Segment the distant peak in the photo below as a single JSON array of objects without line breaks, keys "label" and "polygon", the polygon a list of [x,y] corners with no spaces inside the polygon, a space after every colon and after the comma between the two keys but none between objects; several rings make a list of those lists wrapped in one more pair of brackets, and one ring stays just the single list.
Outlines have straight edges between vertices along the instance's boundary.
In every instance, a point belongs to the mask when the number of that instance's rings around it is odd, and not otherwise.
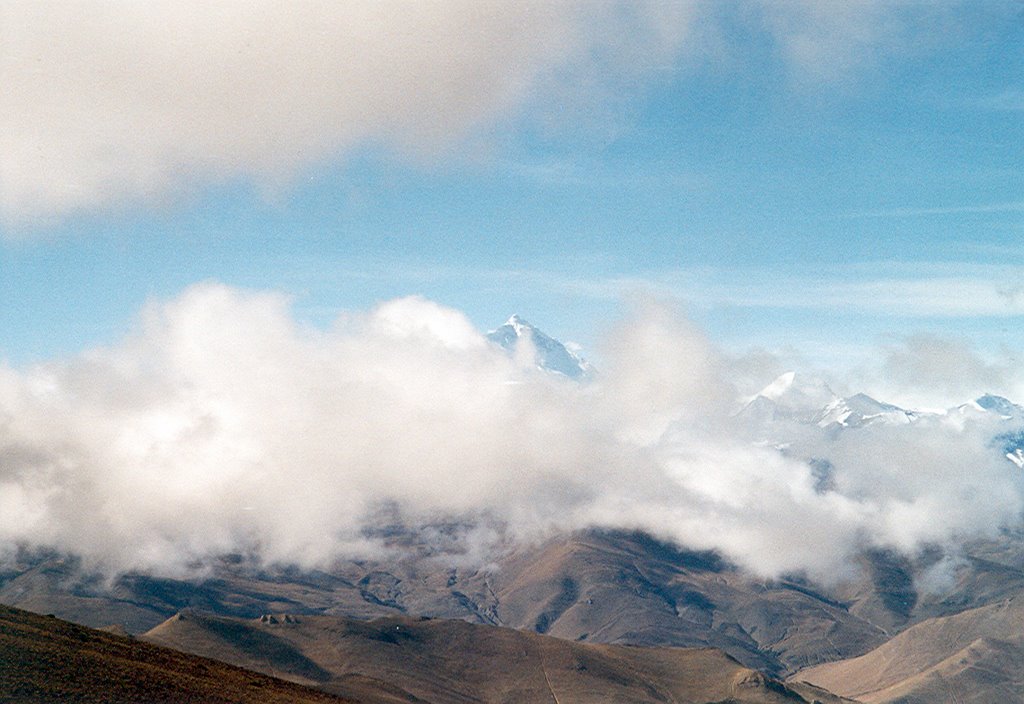
[{"label": "distant peak", "polygon": [[889,407],[896,408],[891,404],[882,402],[862,392],[859,392],[845,399],[847,403],[872,405],[882,407]]},{"label": "distant peak", "polygon": [[518,314],[512,314],[504,324],[504,325],[508,326],[519,327],[532,327],[530,323],[523,318]]},{"label": "distant peak", "polygon": [[792,387],[795,379],[795,372],[789,371],[779,376],[761,391],[759,395],[774,401]]},{"label": "distant peak", "polygon": [[1022,409],[1004,397],[988,393],[986,393],[973,402],[975,406],[984,410],[1005,416],[1017,416]]},{"label": "distant peak", "polygon": [[538,368],[576,379],[588,378],[593,372],[591,366],[578,353],[578,348],[574,349],[550,337],[517,314],[512,314],[502,326],[487,333],[487,338],[513,355],[519,347],[520,341],[525,340],[532,352],[535,364]]},{"label": "distant peak", "polygon": [[1004,397],[989,393],[985,393],[974,401],[983,407],[987,407],[1001,404],[1010,403],[1009,400]]},{"label": "distant peak", "polygon": [[818,378],[800,375],[791,371],[782,374],[761,390],[758,396],[770,402],[791,415],[811,415],[819,409],[835,401],[838,397],[826,383]]}]

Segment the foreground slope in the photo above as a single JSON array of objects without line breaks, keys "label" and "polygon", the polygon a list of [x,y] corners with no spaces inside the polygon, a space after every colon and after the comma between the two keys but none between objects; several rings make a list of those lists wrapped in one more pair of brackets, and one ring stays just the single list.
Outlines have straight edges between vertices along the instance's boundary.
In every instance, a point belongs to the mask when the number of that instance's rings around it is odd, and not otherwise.
[{"label": "foreground slope", "polygon": [[331,695],[215,661],[16,609],[0,606],[0,702],[73,702],[90,703],[147,702],[151,704],[200,702],[207,704],[282,703],[309,704],[347,701]]},{"label": "foreground slope", "polygon": [[1024,702],[1024,676],[1019,667],[1024,658],[1024,597],[1018,596],[998,603],[968,610],[952,616],[933,618],[914,625],[871,652],[856,658],[817,666],[798,673],[794,679],[813,683],[868,703],[897,702],[904,704],[922,704],[941,701],[982,704],[989,702]]},{"label": "foreground slope", "polygon": [[431,702],[435,704],[466,702],[586,702],[594,704],[628,702],[745,702],[754,703],[839,702],[838,698],[803,685],[788,686],[745,667],[720,651],[709,649],[645,648],[578,643],[516,630],[451,620],[387,618],[367,622],[328,616],[267,615],[246,620],[185,611],[144,635],[145,640],[205,655],[216,655],[236,664],[372,702]]}]

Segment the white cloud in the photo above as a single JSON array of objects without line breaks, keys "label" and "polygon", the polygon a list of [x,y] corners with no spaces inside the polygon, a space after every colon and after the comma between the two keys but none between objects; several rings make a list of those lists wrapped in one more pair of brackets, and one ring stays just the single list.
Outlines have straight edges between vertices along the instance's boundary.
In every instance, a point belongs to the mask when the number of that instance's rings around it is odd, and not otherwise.
[{"label": "white cloud", "polygon": [[922,333],[907,337],[885,348],[883,358],[877,368],[868,372],[864,381],[883,398],[896,400],[914,407],[932,407],[956,398],[961,402],[976,398],[985,393],[1011,394],[1020,387],[1020,379],[1014,364],[1005,358],[988,359],[972,348],[968,341]]},{"label": "white cloud", "polygon": [[830,80],[845,76],[852,65],[864,63],[866,54],[877,61],[881,50],[885,52],[899,51],[908,41],[920,39],[920,35],[951,10],[952,5],[923,6],[919,3],[908,3],[891,0],[851,0],[841,3],[825,3],[814,0],[790,0],[783,2],[760,0],[756,5],[760,6],[765,24],[771,29],[780,50],[791,62],[802,69],[795,75],[802,80],[808,76]]},{"label": "white cloud", "polygon": [[567,99],[575,83],[609,86],[671,59],[688,29],[691,3],[453,2],[197,2],[31,2],[17,0],[0,5],[0,73],[5,87],[0,103],[0,211],[12,221],[118,204],[127,198],[158,202],[204,182],[243,177],[275,190],[300,170],[361,145],[377,141],[410,155],[434,152],[492,121],[513,118],[524,103],[542,94],[553,100]]},{"label": "white cloud", "polygon": [[264,560],[319,565],[372,548],[364,533],[383,509],[396,511],[412,524],[446,518],[478,519],[521,539],[591,525],[642,528],[692,547],[718,549],[733,560],[767,575],[806,568],[819,577],[836,573],[853,552],[870,543],[905,549],[994,531],[1019,516],[1022,505],[1021,475],[987,444],[993,430],[972,422],[929,426],[914,435],[901,429],[867,429],[827,448],[835,465],[835,490],[822,492],[807,464],[736,438],[730,416],[737,393],[729,378],[729,364],[697,329],[666,306],[646,304],[615,330],[600,380],[582,386],[535,370],[485,343],[460,313],[419,298],[397,299],[366,313],[346,315],[328,332],[297,325],[284,297],[205,284],[145,310],[136,333],[118,345],[23,371],[0,367],[0,550],[18,544],[43,545],[75,553],[108,570],[143,569],[172,572],[225,552],[255,553]]},{"label": "white cloud", "polygon": [[[825,82],[833,86],[843,82],[861,82],[866,75],[875,80],[887,80],[878,69],[895,61],[907,62],[969,38],[979,26],[1015,26],[1019,17],[1019,4],[1013,0],[995,0],[983,4],[953,0],[938,2],[923,2],[916,0],[847,0],[843,2],[822,2],[818,0],[754,0],[750,3],[760,11],[760,18],[770,33],[780,54],[785,57],[790,67],[789,77],[797,83],[811,84]],[[992,101],[1001,107],[1014,105],[1013,90],[1007,92],[1008,98]]]},{"label": "white cloud", "polygon": [[794,76],[820,81],[848,75],[872,56],[883,56],[945,35],[934,27],[962,3],[937,8],[913,2],[748,2],[730,8],[705,0],[612,0],[608,2],[448,0],[444,2],[298,0],[292,3],[92,0],[87,2],[11,0],[0,4],[0,208],[0,218],[9,225],[44,224],[77,212],[119,207],[128,201],[160,206],[211,183],[242,180],[274,195],[304,172],[365,146],[378,147],[416,158],[436,154],[476,135],[482,150],[494,148],[480,137],[529,113],[543,128],[608,130],[602,121],[621,122],[638,90],[665,69],[675,70],[682,56],[722,51],[705,43],[718,33],[733,41],[727,28],[738,22],[770,35]]}]

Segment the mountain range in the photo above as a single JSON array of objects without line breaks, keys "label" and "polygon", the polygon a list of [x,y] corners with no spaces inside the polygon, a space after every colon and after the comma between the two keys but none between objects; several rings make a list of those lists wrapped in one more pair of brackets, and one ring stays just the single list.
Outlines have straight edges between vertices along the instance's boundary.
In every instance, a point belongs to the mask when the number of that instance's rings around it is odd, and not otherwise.
[{"label": "mountain range", "polygon": [[949,421],[958,423],[962,420],[984,421],[992,424],[994,429],[992,441],[1010,461],[1024,469],[1024,408],[1003,397],[987,393],[975,399],[941,411],[907,409],[858,393],[844,397],[835,393],[822,381],[788,372],[781,375],[742,406],[735,415],[735,433],[785,449],[797,428],[800,434],[812,433],[819,438],[834,438],[842,432],[871,426],[931,424]]},{"label": "mountain range", "polygon": [[[245,667],[336,695],[367,702],[700,701],[1024,702],[1024,691],[1016,665],[1024,655],[1024,523],[987,538],[962,543],[943,589],[928,589],[928,578],[945,555],[927,548],[909,556],[886,548],[864,547],[854,577],[822,584],[799,574],[764,580],[713,552],[689,550],[641,532],[592,529],[556,535],[539,544],[512,544],[486,564],[473,566],[431,550],[415,526],[391,525],[384,535],[400,549],[378,559],[340,560],[321,570],[263,564],[241,555],[224,555],[197,578],[178,578],[131,572],[112,578],[85,570],[77,557],[20,546],[0,570],[0,603],[94,627],[113,626],[142,640]],[[821,381],[787,372],[744,403],[733,416],[735,434],[798,457],[807,436],[826,442],[865,429],[982,419],[992,431],[993,452],[1005,455],[1007,472],[1024,465],[1024,407],[988,394],[941,412],[904,409],[861,394],[841,397]],[[515,316],[487,336],[492,342],[543,371],[579,382],[595,377],[595,369],[567,347]],[[807,457],[825,489],[829,480],[828,457]],[[439,523],[432,532],[458,529]]]},{"label": "mountain range", "polygon": [[858,428],[873,424],[909,424],[925,419],[935,419],[950,416],[985,415],[1007,421],[1024,422],[1024,408],[1000,396],[986,394],[976,399],[943,411],[906,409],[873,398],[863,393],[843,397],[835,393],[822,381],[812,378],[803,378],[792,371],[781,375],[746,403],[736,416],[754,425],[783,421],[794,421],[831,430],[842,428]]},{"label": "mountain range", "polygon": [[[1017,679],[1009,664],[1023,647],[1018,610],[1024,595],[1024,542],[1018,533],[969,545],[952,589],[938,596],[916,586],[928,563],[885,552],[864,553],[862,577],[832,589],[800,580],[761,581],[709,554],[684,551],[640,533],[589,532],[554,539],[539,548],[517,550],[486,570],[463,571],[411,560],[401,564],[345,562],[327,572],[263,569],[228,560],[204,581],[184,581],[126,574],[111,588],[83,579],[72,562],[51,557],[6,578],[0,599],[96,626],[118,624],[145,639],[313,686],[336,683],[326,691],[367,701],[365,688],[377,681],[401,682],[392,671],[382,676],[365,650],[359,665],[339,673],[317,653],[380,642],[369,630],[355,640],[337,632],[367,619],[377,629],[383,624],[438,629],[451,622],[476,624],[485,630],[456,632],[473,643],[446,653],[443,664],[426,657],[432,648],[409,660],[402,647],[424,648],[423,640],[398,640],[390,646],[401,663],[412,662],[450,682],[412,683],[423,674],[412,671],[393,701],[496,701],[466,699],[475,682],[457,662],[458,653],[499,653],[511,648],[502,633],[534,632],[560,644],[636,645],[627,652],[659,662],[664,648],[685,647],[729,655],[731,679],[740,668],[791,683],[803,683],[858,701],[934,702],[937,686],[1006,693]],[[252,635],[259,628],[301,639],[298,646]],[[973,680],[980,671],[1001,673],[982,690]],[[320,624],[308,634],[293,624]],[[1024,701],[1019,691],[998,701]],[[472,667],[483,673],[486,665],[478,660]],[[627,697],[618,701],[659,701]],[[997,701],[981,697],[959,701]]]}]

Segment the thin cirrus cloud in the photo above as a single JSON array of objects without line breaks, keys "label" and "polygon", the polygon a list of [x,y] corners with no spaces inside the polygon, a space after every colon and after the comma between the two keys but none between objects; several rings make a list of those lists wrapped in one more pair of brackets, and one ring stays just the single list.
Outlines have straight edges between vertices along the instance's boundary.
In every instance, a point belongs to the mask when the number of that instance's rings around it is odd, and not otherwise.
[{"label": "thin cirrus cloud", "polygon": [[713,267],[648,272],[629,276],[569,276],[559,272],[519,270],[485,272],[488,278],[502,278],[549,290],[602,301],[618,301],[631,296],[651,294],[679,298],[699,307],[725,306],[758,309],[822,310],[915,318],[1006,318],[1024,315],[1024,289],[1010,282],[1019,281],[1024,271],[1013,265],[937,264],[908,264],[896,267],[886,264],[860,264],[819,269],[812,273],[773,271],[771,267],[724,269]]},{"label": "thin cirrus cloud", "polygon": [[1015,213],[1024,212],[1024,201],[995,203],[976,205],[957,205],[940,207],[920,208],[899,208],[862,211],[845,214],[840,217],[853,219],[864,218],[876,218],[880,219],[893,218],[908,218],[934,216]]},{"label": "thin cirrus cloud", "polygon": [[733,300],[740,305],[758,307],[810,308],[927,318],[1013,317],[1024,314],[1024,299],[1015,288],[995,281],[955,276],[936,276],[916,279],[881,278],[847,282],[821,281],[799,282],[790,289],[793,293],[763,297],[757,295],[740,293]]},{"label": "thin cirrus cloud", "polygon": [[540,372],[520,355],[513,359],[485,341],[461,313],[415,296],[386,302],[369,311],[344,315],[332,330],[309,329],[295,320],[285,297],[205,283],[145,309],[135,332],[115,345],[21,371],[0,367],[0,553],[37,545],[79,555],[93,568],[182,574],[225,553],[242,552],[261,561],[312,566],[366,553],[379,511],[396,511],[412,525],[451,519],[485,528],[478,553],[459,559],[487,560],[495,526],[505,539],[534,540],[558,531],[595,526],[645,530],[692,548],[713,549],[764,576],[803,570],[826,580],[844,572],[859,549],[875,544],[907,551],[993,533],[1016,518],[1024,506],[1022,479],[990,444],[997,420],[978,418],[950,424],[938,419],[908,427],[869,427],[821,449],[834,462],[834,488],[822,492],[805,462],[739,439],[733,415],[738,397],[730,362],[693,325],[666,306],[645,303],[608,335],[601,376],[583,385]]}]

